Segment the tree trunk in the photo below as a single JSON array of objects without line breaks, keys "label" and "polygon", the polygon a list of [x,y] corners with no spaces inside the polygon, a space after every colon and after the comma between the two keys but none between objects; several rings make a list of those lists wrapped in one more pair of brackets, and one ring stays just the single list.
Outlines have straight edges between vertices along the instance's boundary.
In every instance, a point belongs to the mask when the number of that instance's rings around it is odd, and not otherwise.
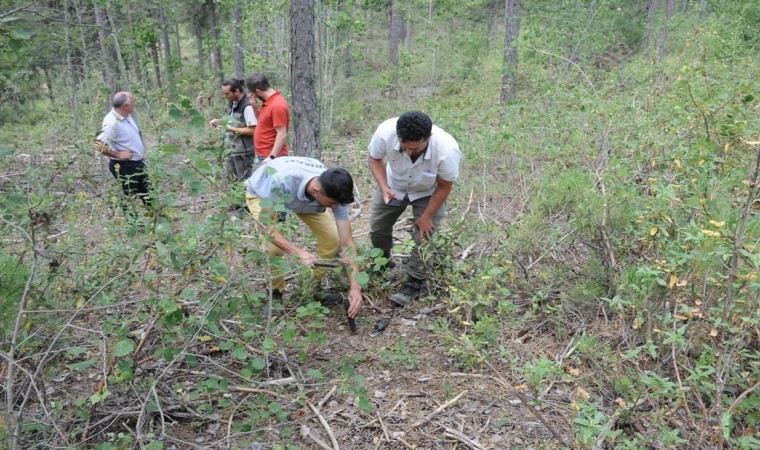
[{"label": "tree trunk", "polygon": [[670,23],[675,9],[675,0],[666,0],[665,7],[665,19],[662,26],[660,33],[658,37],[657,48],[657,62],[661,61],[666,52],[665,49],[667,43],[669,32]]},{"label": "tree trunk", "polygon": [[208,25],[211,31],[212,43],[211,42],[214,67],[216,71],[216,76],[220,83],[223,81],[223,64],[220,43],[220,33],[217,18],[216,8],[214,0],[206,0],[206,6],[208,14]]},{"label": "tree trunk", "polygon": [[175,49],[176,56],[177,68],[182,68],[182,63],[181,47],[180,43],[181,39],[179,28],[179,25],[175,22],[173,29],[175,40]]},{"label": "tree trunk", "polygon": [[235,75],[237,79],[245,79],[244,57],[241,28],[242,26],[243,8],[243,4],[242,0],[237,0],[233,10],[233,31],[234,59]]},{"label": "tree trunk", "polygon": [[[145,81],[142,64],[139,56],[140,52],[137,51],[137,44],[133,35],[129,43],[132,49],[131,54],[131,67],[134,74],[139,85],[144,85]],[[134,5],[131,3],[126,4],[127,18],[127,23],[131,30],[134,28],[134,23],[132,15],[132,9]]]},{"label": "tree trunk", "polygon": [[156,86],[160,91],[163,87],[160,72],[159,53],[158,48],[158,44],[154,39],[149,45],[150,52],[153,60],[154,69],[156,78]]},{"label": "tree trunk", "polygon": [[493,37],[495,37],[498,31],[499,12],[501,8],[500,7],[501,2],[498,0],[488,0],[486,5],[488,17],[488,34],[489,46]]},{"label": "tree trunk", "polygon": [[515,100],[517,93],[517,88],[516,83],[518,63],[518,55],[517,40],[519,36],[521,13],[521,0],[505,0],[505,30],[504,53],[504,61],[501,88],[500,103],[504,111],[504,106],[509,102]]},{"label": "tree trunk", "polygon": [[[71,85],[70,100],[70,105],[72,120],[76,134],[80,135],[80,129],[78,107],[76,95],[78,88],[78,78],[75,67],[74,58],[72,54],[73,50],[69,31],[70,27],[66,26],[64,29],[64,41],[66,46],[67,66]],[[70,22],[68,2],[67,0],[64,3],[64,20],[68,23]],[[15,433],[16,431],[13,423],[8,423],[7,425],[10,433]]]},{"label": "tree trunk", "polygon": [[390,2],[389,47],[389,60],[391,65],[392,75],[392,90],[396,91],[399,81],[399,42],[402,35],[402,28],[403,20],[400,13],[397,1],[395,0],[391,0]]},{"label": "tree trunk", "polygon": [[645,49],[650,45],[652,37],[653,30],[655,25],[656,12],[658,4],[658,0],[648,0],[647,13],[646,25],[645,34],[642,41],[642,48]]},{"label": "tree trunk", "polygon": [[316,90],[315,61],[316,48],[315,41],[314,4],[312,0],[291,0],[291,23],[290,27],[291,55],[291,78],[293,122],[293,150],[296,155],[309,156],[319,159],[321,155],[320,114]]},{"label": "tree trunk", "polygon": [[197,53],[200,75],[201,79],[205,78],[206,68],[206,61],[203,48],[203,41],[201,35],[201,31],[197,28],[194,33],[195,42]]},{"label": "tree trunk", "polygon": [[169,93],[173,93],[173,76],[171,62],[171,50],[169,36],[169,26],[165,10],[160,4],[158,7],[161,35],[161,42],[164,52],[164,70],[166,81],[168,85]]},{"label": "tree trunk", "polygon": [[128,83],[129,79],[127,75],[126,66],[123,59],[118,36],[118,31],[115,26],[113,18],[110,12],[110,1],[106,1],[106,10],[105,12],[111,28],[115,54],[118,65],[120,82],[124,82]]},{"label": "tree trunk", "polygon": [[96,24],[98,27],[98,34],[101,57],[102,58],[101,65],[105,83],[111,90],[112,95],[116,93],[115,78],[112,62],[115,58],[114,52],[112,47],[107,44],[108,34],[109,34],[106,29],[108,26],[103,9],[95,2],[93,5]]}]

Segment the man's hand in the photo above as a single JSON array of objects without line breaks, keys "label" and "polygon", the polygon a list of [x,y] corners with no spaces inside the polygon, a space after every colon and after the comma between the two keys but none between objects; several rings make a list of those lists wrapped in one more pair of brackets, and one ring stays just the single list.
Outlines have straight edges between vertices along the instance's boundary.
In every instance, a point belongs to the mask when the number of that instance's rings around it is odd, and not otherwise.
[{"label": "man's hand", "polygon": [[272,161],[272,159],[268,157],[266,157],[261,161],[260,165],[265,165]]},{"label": "man's hand", "polygon": [[389,187],[387,188],[383,188],[382,191],[383,199],[385,203],[386,204],[390,204],[391,200],[396,199],[396,196],[394,191]]},{"label": "man's hand", "polygon": [[314,265],[312,264],[320,259],[317,255],[304,251],[300,251],[298,254],[301,264],[309,266]]},{"label": "man's hand", "polygon": [[351,289],[348,294],[349,306],[347,313],[349,317],[354,318],[358,315],[363,303],[363,297],[360,289]]},{"label": "man's hand", "polygon": [[420,218],[415,221],[414,224],[419,230],[421,239],[425,239],[433,235],[434,229],[432,218],[427,216],[423,214]]},{"label": "man's hand", "polygon": [[215,128],[219,128],[220,126],[220,119],[212,119],[209,123],[211,126]]}]

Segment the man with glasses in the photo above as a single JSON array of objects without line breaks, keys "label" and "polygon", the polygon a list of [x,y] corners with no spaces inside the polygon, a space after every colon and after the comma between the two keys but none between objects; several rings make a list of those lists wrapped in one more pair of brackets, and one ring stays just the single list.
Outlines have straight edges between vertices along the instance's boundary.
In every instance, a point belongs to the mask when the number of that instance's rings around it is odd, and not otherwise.
[{"label": "man with glasses", "polygon": [[96,149],[105,156],[109,158],[109,170],[118,182],[123,192],[124,196],[121,201],[122,207],[128,219],[135,219],[134,211],[128,201],[129,197],[138,197],[147,207],[154,207],[150,191],[150,182],[144,161],[145,155],[145,148],[140,129],[132,114],[135,110],[136,102],[135,96],[129,92],[117,92],[112,99],[112,109],[103,119],[100,132],[96,139]]},{"label": "man with glasses", "polygon": [[429,116],[419,111],[409,111],[396,118],[389,119],[379,125],[369,144],[368,166],[377,184],[373,197],[370,224],[370,237],[373,247],[381,249],[388,260],[388,268],[396,265],[390,260],[393,243],[393,226],[408,206],[412,206],[414,225],[412,236],[415,243],[407,268],[407,279],[399,292],[392,295],[389,299],[398,306],[404,306],[419,296],[423,284],[432,271],[430,258],[424,258],[425,241],[432,236],[445,212],[445,203],[459,174],[459,168],[462,155],[455,139],[449,134],[433,124]]}]

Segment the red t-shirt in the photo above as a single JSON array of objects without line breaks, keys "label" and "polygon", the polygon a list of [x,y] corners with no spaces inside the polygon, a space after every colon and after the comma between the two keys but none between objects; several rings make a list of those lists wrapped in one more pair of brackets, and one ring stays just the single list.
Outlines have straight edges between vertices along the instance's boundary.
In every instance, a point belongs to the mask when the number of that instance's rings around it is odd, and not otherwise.
[{"label": "red t-shirt", "polygon": [[[254,144],[257,155],[264,157],[269,156],[274,145],[277,133],[274,127],[286,126],[286,132],[289,124],[289,107],[285,98],[281,95],[280,91],[275,91],[262,105],[258,113],[258,122],[254,132]],[[288,152],[287,143],[284,143],[279,155],[284,157]]]}]

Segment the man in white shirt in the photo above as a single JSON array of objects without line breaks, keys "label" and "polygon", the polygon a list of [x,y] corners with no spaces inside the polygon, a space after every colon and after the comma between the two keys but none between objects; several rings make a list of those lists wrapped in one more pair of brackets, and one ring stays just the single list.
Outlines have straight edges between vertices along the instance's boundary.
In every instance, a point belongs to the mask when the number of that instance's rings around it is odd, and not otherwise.
[{"label": "man in white shirt", "polygon": [[[138,197],[146,206],[153,207],[153,201],[150,190],[150,182],[144,160],[145,156],[145,149],[140,130],[132,115],[135,109],[136,98],[131,92],[117,92],[112,99],[112,110],[104,117],[100,132],[96,139],[96,149],[110,159],[109,164],[109,170],[118,182],[124,193],[124,200],[130,197]],[[121,206],[128,217],[134,218],[134,212],[129,202],[123,201]]]},{"label": "man in white shirt", "polygon": [[429,116],[419,111],[409,111],[397,118],[390,119],[379,125],[369,144],[368,166],[378,186],[373,196],[370,223],[370,237],[373,247],[381,249],[390,261],[393,244],[393,226],[409,205],[413,208],[414,226],[412,238],[416,244],[407,266],[407,279],[400,292],[393,294],[389,300],[400,306],[404,306],[419,296],[422,285],[431,273],[430,261],[424,260],[421,250],[426,240],[432,236],[445,212],[445,202],[452,190],[454,181],[458,178],[462,155],[456,141],[452,136],[433,124]]}]

